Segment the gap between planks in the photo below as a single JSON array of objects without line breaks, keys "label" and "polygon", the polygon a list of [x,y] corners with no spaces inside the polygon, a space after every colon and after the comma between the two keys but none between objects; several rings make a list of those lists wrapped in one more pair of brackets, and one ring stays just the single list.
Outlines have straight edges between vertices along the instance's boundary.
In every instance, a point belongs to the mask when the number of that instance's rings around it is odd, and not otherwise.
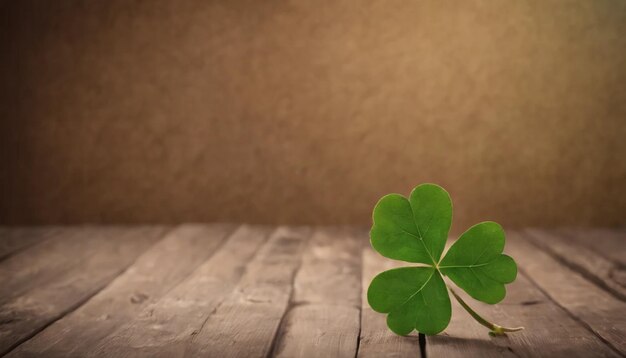
[{"label": "gap between planks", "polygon": [[[164,296],[149,305],[138,315],[119,327],[87,352],[84,356],[131,356],[148,357],[223,356],[215,350],[228,351],[232,339],[244,340],[237,347],[255,352],[265,344],[268,348],[276,328],[272,328],[282,316],[275,311],[273,317],[265,316],[264,305],[267,300],[284,294],[286,285],[291,285],[291,273],[299,261],[301,246],[308,237],[308,229],[279,227],[266,241],[266,236],[244,234],[231,237],[222,248],[191,275]],[[245,324],[251,315],[255,317],[250,324]],[[244,338],[258,338],[252,342],[246,342]],[[237,324],[243,325],[240,330]]]},{"label": "gap between planks", "polygon": [[626,313],[626,303],[600,287],[538,247],[527,239],[527,235],[520,233],[514,233],[512,243],[508,244],[522,271],[544,294],[564,311],[621,356],[626,356]]},{"label": "gap between planks", "polygon": [[[554,342],[544,342],[551,336],[547,331],[543,337],[536,332],[529,336],[527,331],[512,334],[507,341],[493,341],[486,336],[486,330],[469,318],[465,311],[455,311],[446,336],[428,337],[429,343],[427,347],[430,356],[437,355],[443,346],[445,355],[467,355],[472,353],[480,353],[485,356],[493,355],[538,356],[558,355],[567,352],[573,356],[585,354],[607,356],[624,354],[624,319],[619,317],[624,310],[623,303],[613,296],[573,271],[571,267],[559,261],[554,252],[538,250],[534,242],[528,244],[526,235],[513,232],[505,250],[511,253],[520,266],[521,275],[518,279],[523,289],[512,288],[512,292],[521,290],[522,296],[510,293],[500,306],[478,305],[478,311],[484,313],[498,323],[510,323],[498,320],[529,316],[529,323],[539,320],[528,307],[535,306],[532,311],[545,312],[545,307],[549,307],[550,315],[544,314],[546,319],[560,318],[559,327],[570,333]],[[299,246],[289,253],[298,255],[298,262],[288,268],[291,272],[290,281],[278,286],[289,290],[289,296],[284,300],[284,293],[280,293],[282,310],[275,310],[271,319],[273,323],[262,334],[268,341],[259,345],[258,337],[248,336],[249,340],[239,341],[243,345],[249,343],[254,347],[261,347],[261,353],[287,357],[286,352],[308,349],[306,338],[303,342],[293,337],[305,336],[306,328],[302,329],[302,317],[320,321],[328,321],[328,317],[320,316],[316,307],[347,307],[347,311],[357,306],[361,306],[357,316],[357,330],[351,332],[357,338],[343,337],[353,345],[351,349],[334,350],[348,356],[350,351],[361,357],[383,356],[390,353],[398,357],[419,355],[418,337],[398,337],[389,332],[384,321],[384,315],[372,312],[366,300],[366,289],[374,275],[398,263],[378,256],[368,247],[364,248],[360,257],[361,273],[360,286],[354,290],[361,293],[361,298],[357,304],[328,300],[334,296],[315,296],[315,292],[306,293],[307,284],[299,288],[300,283],[306,283],[306,270],[316,271],[315,259],[303,247],[314,248],[318,231],[306,245],[307,233],[300,237]],[[129,318],[131,322],[109,334],[105,340],[113,341],[117,346],[113,351],[101,350],[97,353],[114,352],[116,348],[121,355],[135,354],[149,356],[155,355],[141,353],[151,352],[163,356],[176,356],[221,352],[205,345],[206,339],[214,338],[215,329],[228,328],[225,322],[232,318],[246,320],[234,310],[239,299],[252,299],[249,305],[258,307],[251,311],[258,313],[264,302],[254,302],[256,296],[266,294],[254,280],[258,275],[249,272],[250,268],[260,270],[274,264],[268,259],[273,249],[280,249],[281,245],[276,245],[272,248],[265,244],[266,253],[257,253],[252,261],[236,267],[243,279],[231,284],[237,287],[221,295],[222,300],[206,315],[200,321],[188,310],[183,309],[181,317],[200,322],[198,329],[190,332],[191,343],[181,336],[182,343],[161,347],[157,345],[151,350],[134,349],[127,344],[141,341],[132,334],[146,334],[136,330],[156,322],[152,316],[170,312],[181,313],[180,307],[172,311],[170,305],[195,291],[197,299],[207,298],[192,287],[204,283],[203,279],[213,278],[208,272],[227,262],[217,260],[213,266],[206,264],[214,260],[212,256],[183,281],[163,294],[163,299],[156,292],[143,306],[138,318],[135,310]],[[28,347],[49,332],[60,329],[64,321],[91,306],[122,277],[133,277],[133,271],[142,258],[138,258],[134,264],[102,289],[86,299],[84,304],[78,305],[73,313],[61,318],[30,340],[18,347],[13,353],[28,353]],[[603,303],[598,307],[579,306],[574,295],[581,289],[586,292],[585,300]],[[47,356],[63,356],[58,343],[54,349],[46,348]],[[452,328],[455,317],[463,317],[458,327],[468,326],[457,334]],[[533,351],[527,345],[542,344],[554,344],[543,351]],[[165,314],[159,322],[166,322],[177,317]],[[35,246],[15,255],[20,256],[39,248]],[[318,283],[309,282],[310,287],[324,287],[324,282]],[[565,288],[555,286],[554,282],[564,282]],[[435,345],[437,339],[441,339],[447,344]],[[226,250],[223,245],[216,255]],[[583,334],[580,327],[592,335]],[[170,344],[172,340],[165,340],[163,344]],[[238,267],[248,267],[248,271],[242,270]],[[556,306],[560,313],[552,312]],[[614,326],[607,326],[605,322],[611,322]],[[274,232],[273,241],[279,235]],[[574,279],[564,281],[564,277]],[[273,287],[264,287],[271,291]],[[84,349],[93,349],[92,345]],[[350,281],[354,276],[348,275]],[[520,311],[517,315],[511,312]]]},{"label": "gap between planks", "polygon": [[158,242],[138,257],[132,265],[77,310],[59,320],[53,325],[13,351],[11,356],[83,356],[94,345],[118,326],[133,317],[143,307],[166,292],[187,276],[199,265],[213,254],[233,231],[235,226],[222,224],[198,225],[186,224],[173,229]]},{"label": "gap between planks", "polygon": [[[540,284],[530,278],[546,270],[549,278],[556,271],[564,277],[577,276],[574,272],[558,263],[546,261],[546,254],[539,251],[532,245],[526,242],[523,236],[515,232],[511,234],[505,251],[511,253],[518,263],[523,272],[513,284],[507,286],[509,293],[505,301],[498,305],[490,305],[472,302],[477,310],[497,323],[504,324],[525,325],[527,330],[511,334],[507,337],[488,337],[488,330],[478,324],[453,300],[453,314],[450,324],[444,333],[437,336],[427,337],[427,352],[429,357],[502,356],[544,357],[565,356],[571,357],[608,356],[620,357],[624,354],[607,342],[606,338],[619,346],[619,336],[609,327],[589,329],[588,324],[561,307]],[[367,246],[364,250],[363,311],[361,342],[358,356],[376,357],[388,355],[392,352],[395,357],[413,357],[419,354],[419,346],[416,334],[405,337],[398,337],[389,332],[385,323],[385,315],[373,312],[366,302],[366,287],[374,275],[387,269],[406,264],[381,257]],[[575,282],[574,287],[595,288],[593,284],[585,280]],[[611,295],[601,290],[594,292],[595,297],[612,299]],[[621,327],[620,319],[615,317],[617,326]],[[597,330],[604,331],[605,335],[596,335]],[[531,268],[531,272],[523,271],[526,266]],[[605,315],[605,319],[612,319]]]},{"label": "gap between planks", "polygon": [[11,228],[5,227],[0,227],[0,262],[14,255],[35,245],[40,244],[53,237],[63,231],[63,228],[54,226],[50,226],[48,227],[38,227],[34,228],[28,227]]},{"label": "gap between planks", "polygon": [[[500,337],[489,338],[485,329],[469,318],[468,314],[454,305],[452,322],[446,332],[452,337],[463,337],[469,339],[456,341],[443,335],[429,338],[428,351],[440,355],[460,357],[474,353],[483,356],[498,356],[492,345],[484,345],[479,341],[492,342],[509,350],[501,352],[513,356],[577,357],[608,356],[623,356],[624,319],[619,317],[619,312],[626,311],[623,303],[605,291],[597,287],[532,244],[524,233],[511,232],[507,234],[506,252],[517,260],[520,273],[516,281],[507,287],[508,295],[502,303],[494,306],[472,302],[478,312],[497,323],[505,325],[509,324],[526,326],[526,330],[510,334],[507,338]],[[459,315],[463,316],[463,325],[456,324]],[[434,347],[436,341],[449,343]],[[487,354],[484,350],[492,352]]]},{"label": "gap between planks", "polygon": [[361,249],[365,236],[362,230],[350,228],[317,228],[304,253],[301,264],[293,281],[292,298],[282,321],[270,356],[283,357],[310,357],[314,356],[335,357],[354,357],[357,353],[359,337],[361,302],[360,298],[361,286]]},{"label": "gap between planks", "polygon": [[251,264],[246,274],[238,284],[236,289],[220,304],[185,350],[185,356],[240,357],[266,357],[270,352],[274,338],[285,313],[293,290],[294,276],[301,265],[303,251],[311,234],[311,228],[282,228],[277,233],[271,246],[259,254]]},{"label": "gap between planks", "polygon": [[[529,240],[539,248],[544,250],[558,261],[578,273],[623,301],[626,301],[626,232],[620,232],[616,230],[566,230],[550,231],[534,229],[526,229],[525,233]],[[588,245],[592,239],[596,245]],[[601,250],[596,247],[600,244]]]},{"label": "gap between planks", "polygon": [[72,230],[65,230],[60,235],[11,257],[0,264],[0,274],[3,284],[0,294],[0,319],[5,323],[0,326],[0,354],[5,354],[29,339],[51,324],[79,307],[97,293],[131,264],[135,258],[161,237],[165,229],[153,227],[137,227],[130,229],[116,227],[100,228],[89,227]]},{"label": "gap between planks", "polygon": [[361,358],[373,358],[389,356],[397,358],[413,358],[420,355],[420,346],[417,335],[411,335],[403,337],[396,335],[389,330],[386,324],[386,318],[384,314],[378,313],[372,310],[367,301],[367,288],[374,277],[381,272],[390,269],[397,267],[405,266],[406,263],[385,258],[380,255],[371,248],[368,241],[362,249],[362,258],[361,325],[357,356]]}]

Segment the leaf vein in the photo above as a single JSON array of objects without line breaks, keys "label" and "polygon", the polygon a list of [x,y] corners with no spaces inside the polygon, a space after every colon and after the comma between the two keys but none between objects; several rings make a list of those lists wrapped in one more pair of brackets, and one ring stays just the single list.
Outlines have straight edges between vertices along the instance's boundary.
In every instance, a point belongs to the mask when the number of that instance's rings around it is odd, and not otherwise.
[{"label": "leaf vein", "polygon": [[[415,214],[413,212],[413,206],[410,200],[409,201],[409,205],[411,208],[413,218],[413,222],[415,226],[419,236],[419,238],[423,245],[425,250],[429,256],[434,266],[435,265],[438,264],[437,263],[432,255],[432,254],[424,242],[423,237],[424,237],[419,228],[419,226],[416,220]],[[427,221],[427,226],[425,234],[429,229],[431,227],[430,223],[434,214],[433,214],[432,212],[430,217]]]},{"label": "leaf vein", "polygon": [[422,286],[408,298],[402,303],[398,306],[402,306],[408,302],[419,293],[423,290],[423,289],[428,283],[432,278],[432,277],[434,274],[435,270],[433,268],[433,270],[428,278]]}]

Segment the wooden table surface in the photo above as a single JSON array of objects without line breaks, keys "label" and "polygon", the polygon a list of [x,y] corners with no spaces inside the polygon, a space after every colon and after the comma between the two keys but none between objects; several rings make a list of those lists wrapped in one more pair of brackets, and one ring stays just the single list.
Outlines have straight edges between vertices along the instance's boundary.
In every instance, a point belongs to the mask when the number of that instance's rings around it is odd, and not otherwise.
[{"label": "wooden table surface", "polygon": [[471,306],[498,324],[527,327],[524,331],[504,337],[491,337],[454,300],[452,321],[443,334],[427,338],[421,348],[416,333],[404,338],[394,335],[386,327],[385,316],[370,310],[363,293],[376,273],[400,264],[377,255],[368,245],[367,229],[344,227],[275,227],[221,224],[190,224],[173,227],[143,226],[0,228],[0,355],[11,357],[123,357],[127,356],[160,357],[418,357],[423,347],[428,357],[591,357],[596,356],[623,357],[626,353],[626,231],[605,229],[583,230],[524,230],[508,232],[505,251],[516,259],[520,270],[516,282],[507,286],[507,299],[493,307],[470,299]]}]

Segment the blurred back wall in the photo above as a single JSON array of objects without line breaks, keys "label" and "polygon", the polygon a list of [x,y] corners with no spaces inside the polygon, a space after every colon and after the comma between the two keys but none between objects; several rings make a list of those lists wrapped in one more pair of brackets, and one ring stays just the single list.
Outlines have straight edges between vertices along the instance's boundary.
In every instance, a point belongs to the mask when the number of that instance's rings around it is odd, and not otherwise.
[{"label": "blurred back wall", "polygon": [[589,1],[278,1],[235,0],[225,1],[77,1],[1,1],[0,166],[0,222],[6,224],[181,222],[186,221],[241,221],[266,223],[367,224],[377,198],[389,192],[408,193],[418,182],[436,182],[449,189],[455,205],[455,232],[481,220],[493,219],[512,227],[535,225],[626,225],[626,2],[609,0]]}]

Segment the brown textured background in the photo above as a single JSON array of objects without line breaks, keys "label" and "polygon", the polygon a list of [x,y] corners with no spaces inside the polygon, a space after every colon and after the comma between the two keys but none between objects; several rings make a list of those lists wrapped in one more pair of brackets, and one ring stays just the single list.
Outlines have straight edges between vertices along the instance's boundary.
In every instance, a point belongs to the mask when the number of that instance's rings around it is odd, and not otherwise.
[{"label": "brown textured background", "polygon": [[575,1],[246,1],[65,1],[1,1],[0,111],[1,123],[0,221],[5,224],[210,221],[217,220],[280,223],[368,223],[375,200],[387,192],[407,193],[419,182],[437,182],[449,190],[455,203],[455,231],[484,219],[495,219],[509,226],[626,225],[626,1]]}]

